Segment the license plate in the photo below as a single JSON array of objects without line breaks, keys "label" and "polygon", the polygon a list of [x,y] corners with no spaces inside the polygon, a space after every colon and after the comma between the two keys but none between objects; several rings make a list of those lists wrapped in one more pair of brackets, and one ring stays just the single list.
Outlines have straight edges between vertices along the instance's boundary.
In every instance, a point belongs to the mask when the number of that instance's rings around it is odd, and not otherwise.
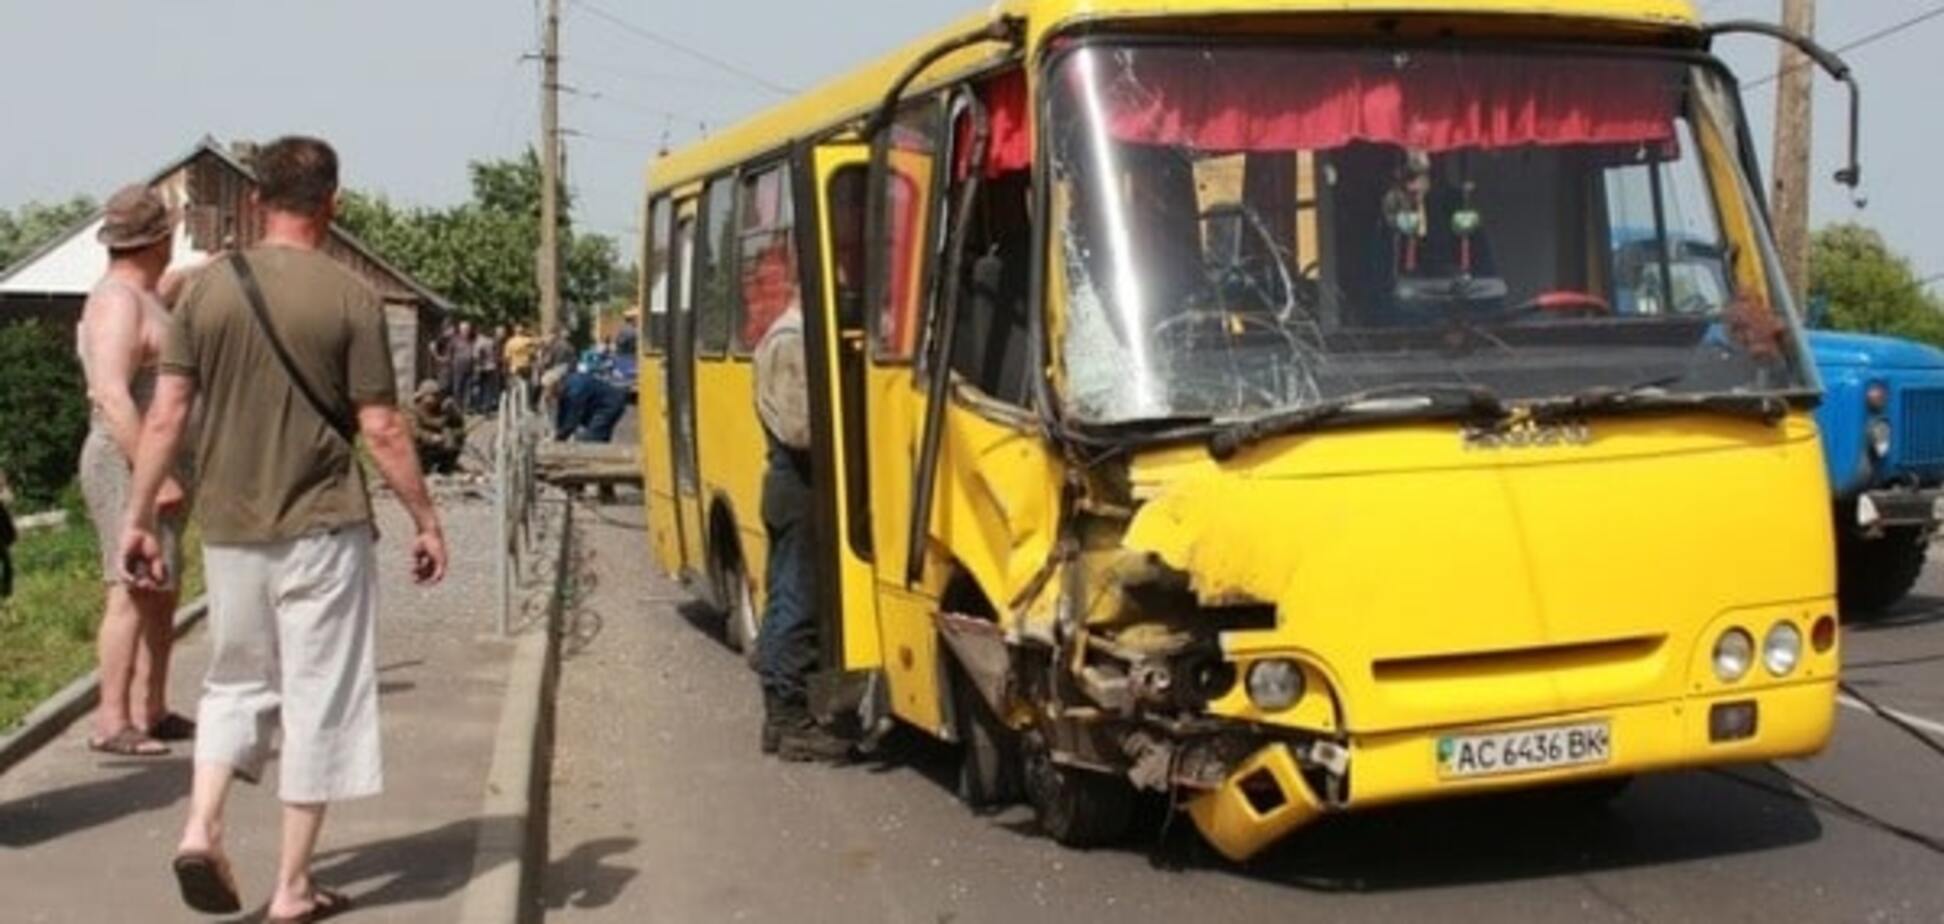
[{"label": "license plate", "polygon": [[1441,777],[1454,779],[1528,772],[1566,767],[1606,764],[1611,758],[1611,736],[1609,722],[1599,721],[1571,725],[1483,734],[1445,736],[1436,741],[1437,757]]}]

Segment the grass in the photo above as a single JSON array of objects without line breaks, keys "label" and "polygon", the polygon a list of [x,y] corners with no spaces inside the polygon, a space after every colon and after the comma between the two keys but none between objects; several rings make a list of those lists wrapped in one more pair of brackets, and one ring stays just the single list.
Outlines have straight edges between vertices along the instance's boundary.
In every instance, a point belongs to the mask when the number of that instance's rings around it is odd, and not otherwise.
[{"label": "grass", "polygon": [[[96,537],[82,507],[72,496],[63,506],[70,512],[66,525],[25,534],[13,550],[17,579],[13,598],[0,603],[0,733],[10,730],[37,704],[94,667],[94,638],[104,599]],[[184,601],[191,599],[202,591],[201,550],[193,529],[185,543]]]}]

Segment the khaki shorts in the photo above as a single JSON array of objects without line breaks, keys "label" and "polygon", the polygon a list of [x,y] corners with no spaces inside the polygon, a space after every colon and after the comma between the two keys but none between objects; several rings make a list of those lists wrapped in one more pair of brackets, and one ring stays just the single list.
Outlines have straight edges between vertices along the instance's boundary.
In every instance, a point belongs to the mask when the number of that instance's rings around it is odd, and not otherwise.
[{"label": "khaki shorts", "polygon": [[[92,427],[83,446],[78,474],[81,489],[98,539],[103,582],[111,586],[124,584],[118,551],[131,481],[130,463],[108,432],[100,427]],[[190,513],[186,501],[182,508],[158,521],[158,535],[170,577],[164,590],[177,590],[182,567],[181,540]],[[187,465],[179,465],[175,476],[187,491],[193,488]]]}]

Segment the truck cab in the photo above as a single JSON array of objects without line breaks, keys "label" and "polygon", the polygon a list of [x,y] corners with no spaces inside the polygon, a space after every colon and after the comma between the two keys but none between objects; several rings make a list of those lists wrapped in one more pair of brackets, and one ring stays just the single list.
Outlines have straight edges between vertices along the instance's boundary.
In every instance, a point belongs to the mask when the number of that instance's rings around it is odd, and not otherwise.
[{"label": "truck cab", "polygon": [[1824,443],[1836,524],[1840,600],[1845,614],[1867,615],[1881,612],[1905,596],[1919,576],[1939,520],[1940,485],[1944,485],[1944,351],[1917,342],[1882,336],[1818,330],[1808,334],[1808,343],[1826,392],[1816,416]]}]

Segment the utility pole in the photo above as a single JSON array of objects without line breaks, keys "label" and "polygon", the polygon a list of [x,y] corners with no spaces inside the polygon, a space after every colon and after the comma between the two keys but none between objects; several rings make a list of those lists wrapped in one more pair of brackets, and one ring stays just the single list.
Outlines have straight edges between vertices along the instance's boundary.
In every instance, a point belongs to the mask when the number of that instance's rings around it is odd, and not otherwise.
[{"label": "utility pole", "polygon": [[[1780,54],[1773,162],[1774,186],[1771,201],[1776,238],[1784,273],[1797,299],[1806,298],[1809,279],[1809,192],[1813,130],[1812,111],[1814,73],[1809,58],[1793,46],[1784,42]],[[1815,0],[1782,0],[1784,27],[1813,38],[1815,27]]]},{"label": "utility pole", "polygon": [[558,193],[560,182],[560,133],[558,121],[559,69],[559,0],[547,0],[547,7],[542,58],[542,78],[541,95],[542,117],[540,249],[537,258],[537,277],[540,296],[540,324],[543,337],[551,337],[559,331],[559,210]]}]

